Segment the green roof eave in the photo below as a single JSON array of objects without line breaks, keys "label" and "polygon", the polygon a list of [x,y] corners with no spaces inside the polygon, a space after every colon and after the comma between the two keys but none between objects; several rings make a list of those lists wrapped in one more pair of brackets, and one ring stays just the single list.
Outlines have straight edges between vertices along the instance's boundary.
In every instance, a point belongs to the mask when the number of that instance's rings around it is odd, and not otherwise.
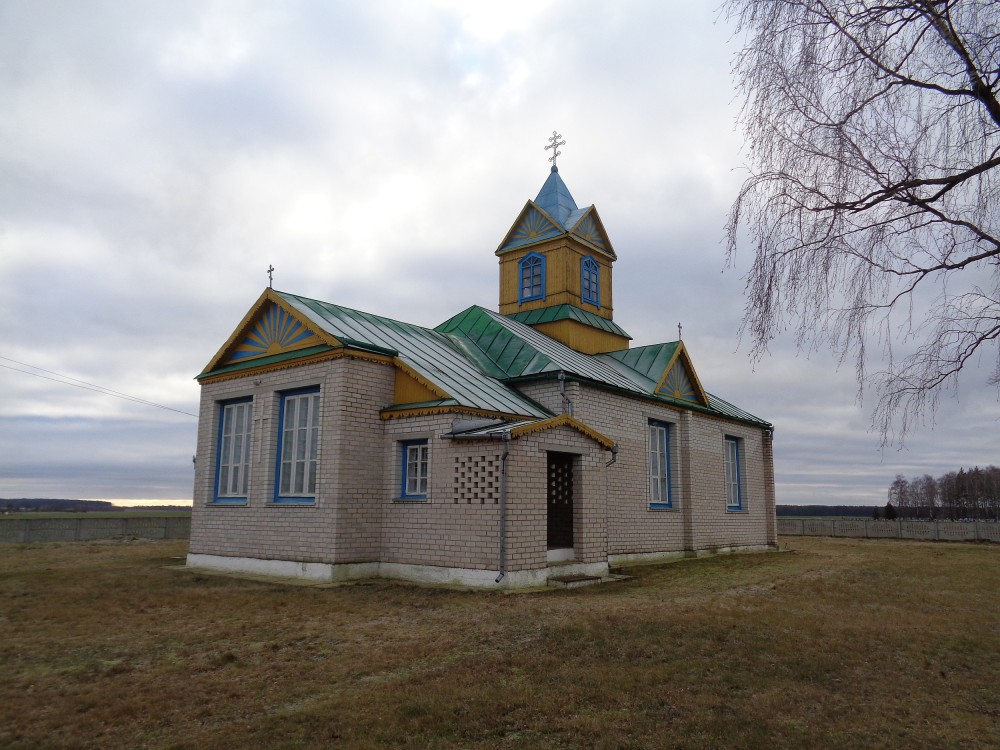
[{"label": "green roof eave", "polygon": [[[711,394],[707,394],[712,405],[707,407],[700,403],[656,393],[645,393],[617,386],[566,372],[562,373],[568,381],[578,382],[591,387],[609,392],[656,402],[666,403],[677,407],[766,429],[773,430],[773,425]],[[560,372],[542,372],[508,379],[504,381],[515,387],[519,384],[543,380],[555,380],[559,378]]]},{"label": "green roof eave", "polygon": [[555,306],[539,308],[527,311],[508,314],[504,316],[529,325],[534,325],[565,320],[574,320],[594,328],[631,340],[632,338],[627,332],[611,320],[570,304],[560,304]]},{"label": "green roof eave", "polygon": [[307,357],[317,354],[342,349],[350,349],[383,355],[392,357],[398,354],[396,350],[345,338],[342,346],[337,347],[324,344],[278,354],[255,358],[199,374],[195,379],[199,380],[207,377],[236,372],[261,366],[265,366]]},{"label": "green roof eave", "polygon": [[338,339],[343,342],[347,347],[364,351],[381,354],[394,357],[399,355],[399,351],[393,348],[380,346],[370,343],[342,336]]},{"label": "green roof eave", "polygon": [[231,373],[284,362],[311,356],[329,351],[333,351],[345,347],[335,347],[324,344],[314,346],[288,352],[256,358],[201,373],[195,377],[196,381],[212,376]]},{"label": "green roof eave", "polygon": [[460,407],[458,401],[452,398],[448,398],[421,402],[417,402],[398,404],[393,404],[382,408],[380,412],[391,412],[440,407],[447,406]]}]

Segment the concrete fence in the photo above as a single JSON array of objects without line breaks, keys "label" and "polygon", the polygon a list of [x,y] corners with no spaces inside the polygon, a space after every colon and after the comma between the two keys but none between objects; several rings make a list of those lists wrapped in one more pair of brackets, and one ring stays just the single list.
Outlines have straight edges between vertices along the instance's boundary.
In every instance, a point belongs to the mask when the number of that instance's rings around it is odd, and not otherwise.
[{"label": "concrete fence", "polygon": [[190,537],[190,517],[151,516],[107,518],[89,518],[82,516],[75,518],[0,518],[0,542],[26,543],[56,541],[83,541],[120,538],[169,539],[185,539]]},{"label": "concrete fence", "polygon": [[889,520],[866,520],[800,519],[784,519],[778,518],[778,535],[790,535],[912,539],[936,541],[983,541],[1000,543],[1000,523],[935,521]]}]

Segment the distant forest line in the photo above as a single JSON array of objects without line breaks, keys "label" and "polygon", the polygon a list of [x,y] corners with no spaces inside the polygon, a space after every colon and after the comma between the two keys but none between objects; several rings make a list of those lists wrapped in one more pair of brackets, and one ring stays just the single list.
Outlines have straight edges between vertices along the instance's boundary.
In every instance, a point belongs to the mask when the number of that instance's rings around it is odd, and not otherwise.
[{"label": "distant forest line", "polygon": [[888,489],[888,505],[894,506],[900,517],[949,519],[1000,520],[1000,468],[991,465],[985,468],[975,467],[946,473],[935,479],[929,473],[909,479],[898,473]]}]

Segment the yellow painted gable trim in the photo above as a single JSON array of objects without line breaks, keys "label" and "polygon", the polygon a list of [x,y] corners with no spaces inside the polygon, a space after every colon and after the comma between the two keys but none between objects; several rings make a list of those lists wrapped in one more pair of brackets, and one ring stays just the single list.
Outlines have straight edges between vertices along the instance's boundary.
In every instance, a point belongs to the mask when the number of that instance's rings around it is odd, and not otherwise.
[{"label": "yellow painted gable trim", "polygon": [[491,418],[502,420],[523,420],[526,416],[483,409],[464,407],[452,404],[450,405],[424,406],[407,409],[384,409],[379,413],[382,420],[452,413],[478,417]]},{"label": "yellow painted gable trim", "polygon": [[[204,369],[203,372],[210,372],[219,367],[230,358],[234,350],[238,348],[254,326],[268,304],[272,304],[277,306],[317,337],[321,342],[330,346],[338,347],[344,345],[339,340],[316,326],[288,304],[270,288],[266,288],[261,295],[244,317],[231,335]],[[302,349],[313,345],[317,342],[311,342],[303,345]],[[240,361],[252,362],[254,358],[248,357]],[[267,356],[266,352],[259,356]]]},{"label": "yellow painted gable trim", "polygon": [[206,384],[258,376],[265,373],[294,368],[314,363],[334,360],[342,358],[349,358],[367,361],[382,365],[393,365],[392,358],[382,355],[353,351],[343,348],[331,351],[321,352],[317,354],[254,367],[250,367],[236,371],[207,376],[199,380],[199,384]]},{"label": "yellow painted gable trim", "polygon": [[660,390],[664,385],[674,366],[680,361],[686,372],[688,379],[694,388],[698,403],[704,406],[709,406],[707,394],[701,384],[689,355],[683,342],[679,341],[673,356],[666,366],[662,375],[654,390],[654,394],[658,394]]},{"label": "yellow painted gable trim", "polygon": [[418,380],[409,372],[400,367],[396,367],[394,389],[394,404],[422,403],[448,397],[441,394],[440,390],[430,388]]},{"label": "yellow painted gable trim", "polygon": [[607,450],[612,449],[616,445],[614,441],[571,416],[565,414],[518,427],[511,430],[511,437],[516,438],[564,426],[572,428],[596,442]]},{"label": "yellow painted gable trim", "polygon": [[[401,372],[417,384],[433,395],[430,399],[426,398],[421,399],[422,401],[452,398],[451,394],[443,390],[438,385],[421,374],[403,361],[397,357],[393,359],[393,363],[397,368],[397,372]],[[397,375],[397,386],[399,381]]]}]

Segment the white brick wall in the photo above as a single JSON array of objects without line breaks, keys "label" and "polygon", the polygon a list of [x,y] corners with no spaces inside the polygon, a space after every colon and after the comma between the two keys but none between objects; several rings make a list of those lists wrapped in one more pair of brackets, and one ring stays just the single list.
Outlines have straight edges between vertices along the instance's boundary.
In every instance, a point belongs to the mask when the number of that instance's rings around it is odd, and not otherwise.
[{"label": "white brick wall", "polygon": [[[381,420],[378,411],[393,401],[393,367],[347,357],[264,374],[203,385],[191,537],[191,554],[336,564],[383,563],[489,570],[497,569],[499,545],[499,478],[495,475],[492,491],[460,492],[456,466],[493,466],[498,474],[502,441],[457,441],[444,438],[457,414]],[[761,429],[569,382],[566,388],[577,418],[616,441],[620,447],[617,463],[605,469],[611,454],[578,432],[565,426],[511,441],[507,483],[507,568],[512,572],[546,567],[546,451],[575,453],[574,537],[577,562],[604,562],[611,555],[637,555],[775,544],[774,493],[770,438]],[[280,390],[319,385],[321,414],[318,486],[314,505],[273,504]],[[250,494],[245,505],[213,504],[220,401],[247,396],[255,398]],[[673,509],[650,510],[648,500],[648,420],[671,423]],[[400,500],[401,441],[427,438],[430,458],[430,481],[426,501]],[[740,437],[745,459],[746,493],[742,512],[727,512],[724,482],[723,436]],[[556,413],[562,412],[558,382],[525,385],[524,392]]]}]

